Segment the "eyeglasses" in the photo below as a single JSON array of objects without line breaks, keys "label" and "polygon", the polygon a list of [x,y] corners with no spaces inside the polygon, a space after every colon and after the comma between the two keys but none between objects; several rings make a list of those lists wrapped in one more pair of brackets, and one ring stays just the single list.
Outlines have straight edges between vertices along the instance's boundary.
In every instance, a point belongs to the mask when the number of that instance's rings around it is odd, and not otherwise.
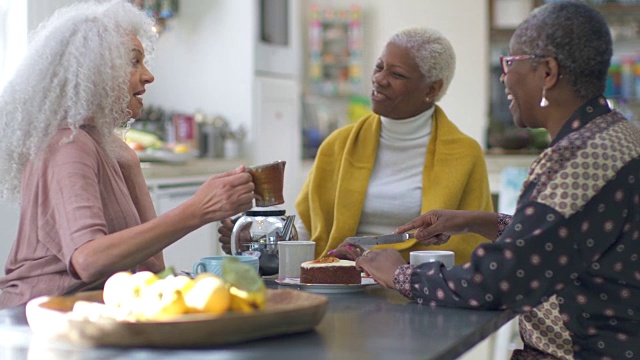
[{"label": "eyeglasses", "polygon": [[548,56],[544,55],[517,55],[513,56],[500,56],[500,62],[502,70],[503,75],[507,75],[508,69],[512,66],[515,61],[531,59],[538,58],[545,58]]}]

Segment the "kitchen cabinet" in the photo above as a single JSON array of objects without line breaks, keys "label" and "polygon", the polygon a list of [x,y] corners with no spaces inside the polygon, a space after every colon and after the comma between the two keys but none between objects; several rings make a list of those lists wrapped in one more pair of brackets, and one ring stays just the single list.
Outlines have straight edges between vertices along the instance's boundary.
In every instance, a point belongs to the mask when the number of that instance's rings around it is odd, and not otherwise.
[{"label": "kitchen cabinet", "polygon": [[[221,251],[220,246],[217,240],[218,236],[217,229],[220,223],[216,222],[204,226],[186,235],[181,239],[164,249],[164,259],[166,266],[172,266],[177,271],[184,270],[191,271],[194,262],[205,256],[221,255]],[[157,214],[161,215],[173,209],[181,204],[195,194],[199,187],[206,179],[205,177],[198,180],[192,179],[186,182],[175,181],[164,183],[156,183],[152,188],[152,196]]]},{"label": "kitchen cabinet", "polygon": [[[158,215],[164,214],[178,206],[195,194],[199,187],[212,175],[230,170],[247,163],[245,159],[222,160],[218,159],[193,159],[185,164],[180,165],[161,163],[142,163],[142,169]],[[219,222],[212,222],[188,234],[164,250],[164,257],[166,266],[173,266],[176,271],[183,270],[191,271],[194,262],[203,257],[223,254],[218,241],[218,232]]]}]

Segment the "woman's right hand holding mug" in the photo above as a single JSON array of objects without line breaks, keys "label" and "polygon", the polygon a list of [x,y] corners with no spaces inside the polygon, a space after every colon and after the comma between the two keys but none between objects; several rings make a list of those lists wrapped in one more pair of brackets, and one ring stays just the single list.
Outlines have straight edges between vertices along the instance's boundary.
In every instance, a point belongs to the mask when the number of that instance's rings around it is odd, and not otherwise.
[{"label": "woman's right hand holding mug", "polygon": [[241,166],[238,168],[224,173],[211,176],[198,190],[190,200],[190,206],[196,205],[203,224],[221,220],[245,211],[251,209],[253,205],[253,194],[254,186],[251,175],[245,171],[245,167]]}]

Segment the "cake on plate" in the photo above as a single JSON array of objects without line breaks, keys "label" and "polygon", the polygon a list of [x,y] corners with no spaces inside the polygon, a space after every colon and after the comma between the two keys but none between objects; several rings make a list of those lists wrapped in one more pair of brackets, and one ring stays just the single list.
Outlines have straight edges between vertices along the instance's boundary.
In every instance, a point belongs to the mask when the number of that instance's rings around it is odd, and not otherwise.
[{"label": "cake on plate", "polygon": [[300,283],[311,284],[361,284],[361,272],[356,267],[354,261],[342,260],[335,257],[324,257],[319,259],[308,261],[301,264],[300,279]]}]

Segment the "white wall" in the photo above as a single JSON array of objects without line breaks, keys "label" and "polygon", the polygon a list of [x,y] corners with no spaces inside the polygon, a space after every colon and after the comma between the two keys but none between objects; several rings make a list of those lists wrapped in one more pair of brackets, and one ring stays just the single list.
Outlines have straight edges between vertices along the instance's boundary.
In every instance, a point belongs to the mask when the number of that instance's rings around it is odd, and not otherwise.
[{"label": "white wall", "polygon": [[0,90],[2,90],[7,81],[12,78],[23,57],[26,50],[28,27],[26,18],[27,14],[27,6],[26,2],[18,1],[0,1]]},{"label": "white wall", "polygon": [[217,1],[181,1],[178,15],[169,21],[167,30],[161,35],[156,47],[156,54],[151,63],[151,70],[156,77],[155,83],[147,87],[145,98],[145,104],[161,106],[165,109],[191,113],[200,110],[209,115],[221,115],[236,127],[241,123],[248,129],[251,125],[251,95],[253,76],[253,36],[254,26],[252,21],[254,14],[248,0],[234,1],[215,0]]},{"label": "white wall", "polygon": [[27,23],[29,33],[37,28],[38,25],[45,20],[58,9],[72,4],[76,2],[80,2],[83,0],[27,0]]}]

